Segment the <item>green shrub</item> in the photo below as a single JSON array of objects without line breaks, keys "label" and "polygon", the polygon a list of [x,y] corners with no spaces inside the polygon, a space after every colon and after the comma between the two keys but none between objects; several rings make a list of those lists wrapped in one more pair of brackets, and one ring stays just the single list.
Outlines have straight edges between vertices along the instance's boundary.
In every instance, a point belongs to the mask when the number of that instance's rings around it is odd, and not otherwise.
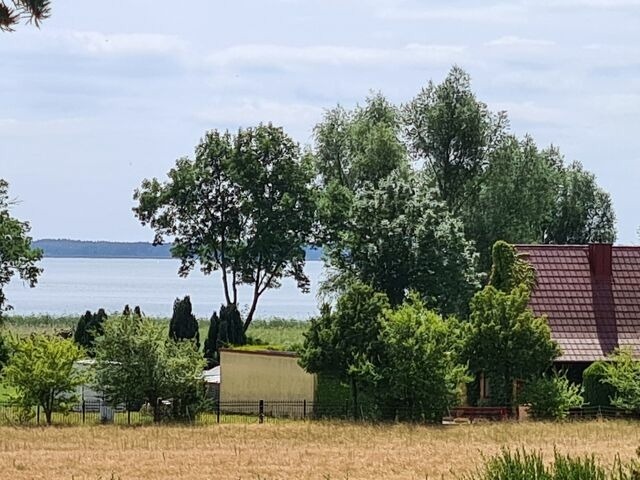
[{"label": "green shrub", "polygon": [[623,463],[617,457],[612,469],[608,470],[598,463],[593,456],[589,457],[575,458],[562,455],[556,452],[553,464],[546,467],[541,453],[528,453],[524,449],[513,452],[505,449],[501,454],[487,460],[484,465],[478,472],[462,477],[463,480],[636,480],[640,479],[640,472],[638,462],[634,461]]},{"label": "green shrub", "polygon": [[176,298],[173,307],[173,314],[169,326],[169,335],[172,340],[189,340],[194,342],[196,349],[200,349],[199,326],[196,318],[192,312],[192,304],[188,295],[181,300]]},{"label": "green shrub", "polygon": [[528,383],[522,395],[522,400],[530,405],[529,411],[532,417],[538,419],[561,419],[566,417],[570,408],[574,408],[582,406],[584,402],[582,395],[582,387],[571,383],[564,374],[559,374],[555,373],[551,376],[544,375]]},{"label": "green shrub", "polygon": [[74,333],[74,340],[76,344],[84,348],[92,357],[95,344],[95,338],[103,334],[104,323],[108,317],[104,309],[100,308],[97,313],[93,314],[89,311],[86,311],[85,313],[79,320]]},{"label": "green shrub", "polygon": [[583,382],[585,403],[592,406],[611,406],[611,399],[615,397],[616,391],[613,386],[605,382],[607,375],[607,368],[606,363],[602,361],[598,361],[589,366],[583,373]]},{"label": "green shrub", "polygon": [[232,305],[222,305],[219,316],[215,311],[211,318],[208,333],[204,345],[204,356],[207,360],[208,366],[213,366],[219,364],[219,348],[231,345],[239,346],[246,345],[248,341],[244,329],[244,325],[242,321],[240,313],[236,306]]}]

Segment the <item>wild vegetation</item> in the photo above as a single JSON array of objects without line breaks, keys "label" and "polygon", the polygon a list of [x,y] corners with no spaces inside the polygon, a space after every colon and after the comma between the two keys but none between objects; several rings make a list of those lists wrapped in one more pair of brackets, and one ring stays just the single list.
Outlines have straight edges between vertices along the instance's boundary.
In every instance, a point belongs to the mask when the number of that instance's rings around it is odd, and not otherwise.
[{"label": "wild vegetation", "polygon": [[[617,454],[625,464],[636,458],[635,451],[640,443],[640,433],[635,423],[617,422],[541,423],[507,423],[449,427],[425,427],[403,424],[385,425],[293,422],[280,424],[224,425],[209,427],[166,426],[135,428],[102,426],[72,427],[49,429],[0,427],[0,468],[5,476],[14,480],[30,480],[34,478],[63,479],[153,479],[170,477],[179,480],[205,480],[232,477],[242,479],[383,479],[387,480],[436,479],[453,480],[480,470],[484,461],[500,453],[505,446],[511,449],[525,448],[528,452],[542,454],[546,465],[554,460],[554,451],[575,458],[589,457],[593,454],[598,462],[607,467],[612,466]],[[483,477],[477,479],[494,478],[510,480],[510,477]],[[560,477],[585,480],[593,477]]]}]

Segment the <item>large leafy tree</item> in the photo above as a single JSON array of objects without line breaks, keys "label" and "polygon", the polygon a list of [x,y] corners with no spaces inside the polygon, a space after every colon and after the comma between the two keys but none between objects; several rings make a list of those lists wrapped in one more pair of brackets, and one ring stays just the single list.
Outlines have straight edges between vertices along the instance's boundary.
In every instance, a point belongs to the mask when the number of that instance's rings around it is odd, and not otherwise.
[{"label": "large leafy tree", "polygon": [[616,219],[610,195],[597,185],[596,178],[592,173],[585,171],[581,164],[576,162],[571,164],[563,170],[559,185],[557,199],[551,214],[547,228],[544,234],[544,242],[562,244],[581,244],[595,242],[603,242],[614,243],[616,236],[616,231],[615,227]]},{"label": "large leafy tree", "polygon": [[0,3],[0,31],[13,31],[15,26],[23,19],[39,27],[41,21],[49,17],[51,12],[50,4],[50,0],[10,0],[12,1],[2,0]]},{"label": "large leafy tree", "polygon": [[349,218],[333,243],[328,246],[326,256],[333,275],[328,286],[338,288],[355,278],[386,294],[392,305],[400,305],[410,289],[419,293],[429,307],[446,314],[465,312],[470,299],[480,283],[480,278],[476,270],[476,257],[472,244],[466,240],[461,222],[451,215],[446,204],[440,200],[427,175],[396,170],[376,186],[370,185],[362,188],[354,196],[349,212]]},{"label": "large leafy tree", "polygon": [[247,283],[254,288],[244,326],[246,331],[252,320],[260,297],[267,289],[279,287],[282,277],[292,277],[302,291],[308,291],[309,279],[304,273],[305,255],[304,246],[309,242],[314,216],[314,198],[311,163],[299,147],[282,129],[269,124],[237,131],[235,135],[213,131],[207,132],[197,147],[194,159],[180,158],[169,172],[167,181],[145,180],[133,197],[139,202],[134,211],[139,220],[155,230],[155,244],[162,244],[167,237],[173,240],[172,254],[182,260],[180,275],[187,275],[198,263],[205,275],[220,269],[226,305],[239,305],[238,286]]},{"label": "large leafy tree", "polygon": [[380,399],[383,412],[401,417],[417,419],[440,420],[448,408],[459,403],[461,398],[460,387],[469,380],[466,368],[460,361],[459,338],[457,322],[446,320],[436,313],[427,308],[417,295],[412,295],[396,310],[387,310],[382,323],[381,337],[384,341],[384,349],[383,360],[377,368],[372,368],[377,395]]},{"label": "large leafy tree", "polygon": [[563,172],[561,159],[557,149],[540,150],[530,136],[521,141],[510,135],[505,137],[502,143],[489,155],[486,169],[479,179],[480,183],[477,200],[466,204],[462,210],[466,231],[469,237],[475,241],[480,257],[480,263],[483,270],[487,270],[491,265],[491,249],[496,240],[503,240],[513,243],[539,243],[545,241],[546,230],[551,221]]},{"label": "large leafy tree", "polygon": [[491,283],[475,295],[471,302],[471,311],[465,335],[464,355],[469,365],[470,371],[479,376],[482,372],[489,380],[492,403],[499,405],[512,405],[516,400],[513,396],[513,385],[516,380],[529,380],[541,374],[552,365],[553,360],[560,354],[559,346],[551,339],[551,332],[545,317],[537,317],[528,305],[530,298],[533,281],[533,271],[521,260],[516,256],[512,246],[499,241],[494,248],[494,267],[491,278]]},{"label": "large leafy tree", "polygon": [[45,414],[47,424],[52,424],[52,413],[58,408],[66,408],[70,402],[76,401],[74,389],[85,381],[85,377],[79,369],[73,365],[83,357],[83,350],[71,340],[42,334],[34,334],[22,339],[14,339],[12,347],[12,354],[4,370],[4,383],[15,390],[15,402],[27,409],[37,405],[41,407]]},{"label": "large leafy tree", "polygon": [[385,295],[362,283],[356,282],[348,287],[338,300],[334,310],[327,305],[323,306],[320,316],[312,320],[309,330],[305,334],[305,338],[300,360],[301,365],[309,372],[333,376],[350,384],[355,416],[358,412],[359,391],[370,386],[370,367],[379,365],[383,351],[383,344],[380,336],[383,313],[390,307]]},{"label": "large leafy tree", "polygon": [[204,361],[200,353],[194,349],[191,341],[175,341],[169,338],[165,328],[153,320],[121,317],[108,319],[104,326],[104,334],[96,340],[96,382],[99,388],[114,405],[125,404],[130,408],[146,401],[152,406],[155,422],[162,420],[162,400],[173,399],[174,405],[182,399],[193,399],[201,386],[201,377]]},{"label": "large leafy tree", "polygon": [[0,178],[0,323],[2,319],[2,313],[12,307],[6,304],[6,299],[3,289],[16,274],[31,287],[35,286],[42,270],[37,264],[43,255],[41,250],[32,248],[32,239],[28,234],[30,230],[29,224],[12,217],[10,210],[11,204],[8,194],[8,183]]},{"label": "large leafy tree", "polygon": [[506,118],[503,114],[495,115],[490,112],[485,104],[477,99],[471,88],[470,76],[458,66],[452,68],[448,75],[441,84],[429,83],[404,109],[405,132],[411,151],[415,158],[424,162],[426,167],[433,175],[442,198],[446,201],[451,211],[457,214],[466,203],[474,201],[479,187],[479,178],[486,166],[489,154],[501,141],[506,125]]},{"label": "large leafy tree", "polygon": [[322,122],[316,126],[314,132],[316,147],[315,164],[323,184],[328,185],[335,182],[353,192],[367,183],[376,183],[397,169],[407,167],[407,156],[405,148],[400,138],[401,131],[399,114],[396,108],[380,93],[367,98],[364,106],[359,106],[350,111],[339,106],[327,112]]},{"label": "large leafy tree", "polygon": [[327,112],[322,122],[315,127],[314,134],[315,146],[314,163],[321,189],[317,204],[318,225],[317,238],[328,249],[345,230],[354,196],[362,188],[375,186],[396,170],[406,171],[409,167],[407,152],[401,137],[401,127],[398,109],[380,94],[368,98],[363,106],[359,106],[352,110],[347,110],[339,106]]}]

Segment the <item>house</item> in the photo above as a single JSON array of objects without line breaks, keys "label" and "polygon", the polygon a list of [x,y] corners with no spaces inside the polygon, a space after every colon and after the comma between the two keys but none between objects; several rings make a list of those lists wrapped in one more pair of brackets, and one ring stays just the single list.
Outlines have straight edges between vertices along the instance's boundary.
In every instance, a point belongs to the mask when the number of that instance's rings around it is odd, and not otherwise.
[{"label": "house", "polygon": [[536,284],[529,305],[537,315],[547,316],[553,338],[562,349],[562,354],[557,360],[557,366],[566,369],[570,378],[575,381],[580,381],[584,370],[592,362],[603,359],[619,346],[629,348],[640,356],[640,247],[616,246],[609,244],[582,245],[516,245],[517,252],[536,269]]}]

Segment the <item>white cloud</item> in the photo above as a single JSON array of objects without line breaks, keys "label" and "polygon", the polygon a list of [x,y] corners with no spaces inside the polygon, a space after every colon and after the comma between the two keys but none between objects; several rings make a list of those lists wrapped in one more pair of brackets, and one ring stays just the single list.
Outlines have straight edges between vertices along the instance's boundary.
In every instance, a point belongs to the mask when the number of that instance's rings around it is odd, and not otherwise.
[{"label": "white cloud", "polygon": [[160,55],[182,53],[188,48],[186,42],[175,36],[156,34],[130,33],[121,33],[109,34],[98,32],[71,32],[63,34],[63,38],[91,54],[128,55],[138,55],[145,54]]},{"label": "white cloud", "polygon": [[337,46],[318,46],[298,47],[279,45],[244,45],[231,47],[211,54],[208,58],[210,64],[217,67],[236,66],[261,67],[268,66],[285,68],[296,65],[355,66],[365,67],[370,66],[383,67],[387,65],[398,66],[418,66],[432,64],[450,64],[461,60],[467,47],[456,45],[430,45],[413,43],[399,48],[372,48]]},{"label": "white cloud", "polygon": [[486,46],[495,47],[524,47],[528,48],[531,47],[535,48],[540,47],[548,47],[556,45],[554,41],[539,39],[532,39],[515,36],[504,36],[485,43]]},{"label": "white cloud", "polygon": [[523,21],[527,9],[515,2],[511,3],[507,3],[479,6],[444,7],[440,6],[431,8],[394,6],[380,9],[376,12],[377,16],[389,20],[412,21],[439,20],[456,21],[476,23],[511,23]]},{"label": "white cloud", "polygon": [[608,9],[616,9],[634,7],[640,7],[640,0],[537,0],[530,2],[533,5],[541,5],[549,7],[568,8],[585,8]]}]

